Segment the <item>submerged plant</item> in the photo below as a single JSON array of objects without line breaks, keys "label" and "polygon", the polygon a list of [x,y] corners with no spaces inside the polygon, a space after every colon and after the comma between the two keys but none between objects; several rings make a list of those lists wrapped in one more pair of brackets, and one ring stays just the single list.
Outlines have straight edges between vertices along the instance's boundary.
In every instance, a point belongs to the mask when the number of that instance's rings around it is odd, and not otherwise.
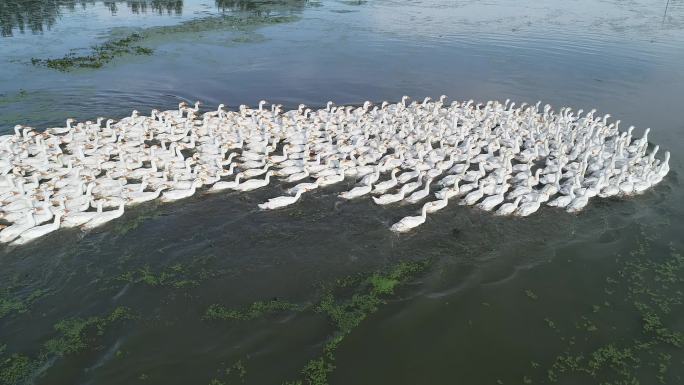
[{"label": "submerged plant", "polygon": [[109,41],[102,44],[93,46],[91,54],[79,56],[72,52],[61,58],[51,59],[41,59],[31,58],[32,65],[40,65],[61,71],[68,71],[75,68],[99,68],[111,61],[116,57],[127,55],[150,55],[153,53],[152,49],[133,44],[143,39],[143,36],[137,33],[133,33],[125,37],[118,39]]},{"label": "submerged plant", "polygon": [[[630,384],[639,384],[641,378],[654,378],[662,384],[666,384],[672,357],[670,353],[673,349],[681,350],[684,345],[684,336],[680,328],[675,328],[664,321],[678,306],[680,311],[684,296],[684,257],[672,247],[669,254],[663,257],[651,249],[647,238],[643,235],[629,257],[619,260],[622,265],[617,275],[606,280],[607,285],[605,293],[622,301],[633,309],[641,322],[641,330],[636,330],[638,337],[630,339],[619,335],[613,336],[605,343],[605,337],[600,337],[602,343],[588,350],[575,346],[575,341],[581,338],[591,341],[599,327],[599,319],[592,319],[602,308],[597,305],[592,306],[591,312],[582,316],[575,324],[577,330],[590,333],[562,339],[569,342],[565,351],[556,357],[546,372],[547,380],[554,382],[561,381],[563,375],[572,375],[573,380],[586,377],[586,382],[601,378],[600,383],[607,385]],[[605,300],[603,308],[607,308],[611,303]],[[546,322],[551,326],[552,322],[547,317]],[[607,325],[605,329],[609,330],[611,325]]]},{"label": "submerged plant", "polygon": [[33,358],[26,355],[17,353],[7,354],[5,345],[0,345],[0,384],[7,385],[24,384],[47,362],[52,359],[80,352],[86,349],[95,337],[103,335],[109,326],[118,321],[133,319],[130,309],[123,307],[118,307],[106,316],[94,316],[87,318],[72,318],[63,320],[54,325],[54,329],[58,332],[58,336],[51,339],[44,343],[43,348],[37,356]]},{"label": "submerged plant", "polygon": [[[416,262],[403,261],[385,273],[374,273],[362,280],[358,275],[338,280],[339,285],[327,289],[319,303],[315,308],[316,311],[327,316],[335,327],[335,331],[326,344],[323,353],[320,357],[310,360],[304,367],[301,372],[303,379],[292,382],[286,382],[286,384],[326,385],[330,374],[334,371],[335,352],[346,336],[371,314],[376,312],[381,305],[386,303],[386,297],[394,293],[395,288],[411,279],[429,265],[430,261]],[[353,290],[350,296],[336,295],[336,291],[349,288]]]},{"label": "submerged plant", "polygon": [[19,295],[14,296],[11,294],[11,290],[0,291],[0,319],[10,314],[15,313],[19,314],[27,312],[31,305],[38,299],[45,295],[47,292],[41,289],[36,289],[29,294],[26,298],[23,298]]},{"label": "submerged plant", "polygon": [[60,58],[49,58],[45,59],[31,58],[31,64],[38,66],[42,66],[64,72],[79,68],[93,69],[100,68],[118,57],[129,55],[153,55],[153,49],[139,45],[145,39],[177,33],[188,33],[224,29],[233,29],[242,30],[259,26],[289,22],[296,20],[295,16],[281,16],[259,15],[244,16],[222,15],[185,21],[177,25],[150,27],[118,39],[114,39],[101,44],[92,46],[89,54],[81,55],[71,52]]},{"label": "submerged plant", "polygon": [[301,308],[299,305],[276,299],[268,301],[258,301],[253,303],[246,309],[242,310],[230,309],[218,304],[211,305],[207,310],[203,318],[206,320],[235,320],[242,321],[255,319],[264,315],[284,311],[297,310]]}]

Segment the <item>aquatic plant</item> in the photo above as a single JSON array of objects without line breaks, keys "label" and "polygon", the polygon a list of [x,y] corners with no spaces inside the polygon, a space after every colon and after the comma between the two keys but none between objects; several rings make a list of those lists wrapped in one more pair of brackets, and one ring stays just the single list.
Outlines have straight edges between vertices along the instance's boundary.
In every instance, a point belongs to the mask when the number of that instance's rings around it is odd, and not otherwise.
[{"label": "aquatic plant", "polygon": [[[386,297],[394,293],[396,287],[403,284],[428,267],[431,260],[417,262],[409,261],[403,261],[393,267],[386,273],[374,272],[362,280],[357,275],[336,280],[338,284],[325,288],[325,293],[315,308],[316,312],[326,315],[336,328],[326,344],[322,355],[309,361],[301,371],[304,380],[289,381],[284,384],[297,385],[303,384],[312,385],[328,385],[328,377],[334,370],[335,352],[346,336],[371,314],[377,311],[379,307],[386,302]],[[354,283],[358,283],[353,288],[351,296],[335,295],[337,290],[349,288]]]},{"label": "aquatic plant", "polygon": [[177,25],[152,27],[132,33],[124,37],[108,41],[102,44],[91,47],[91,54],[81,55],[71,52],[61,58],[48,59],[32,58],[31,63],[37,66],[41,66],[65,72],[78,68],[96,69],[113,60],[117,57],[128,55],[151,55],[154,50],[137,44],[143,40],[158,36],[163,36],[176,33],[188,33],[222,29],[234,29],[241,30],[261,26],[289,22],[296,20],[294,16],[243,16],[221,15],[186,21]]},{"label": "aquatic plant", "polygon": [[32,58],[30,62],[34,65],[39,65],[54,69],[61,71],[68,71],[75,68],[99,68],[117,57],[125,55],[151,55],[154,50],[134,44],[144,37],[137,33],[133,33],[125,37],[100,44],[92,47],[92,53],[89,55],[83,55],[79,56],[72,52],[61,58],[51,59],[42,59]]},{"label": "aquatic plant", "polygon": [[131,231],[136,229],[143,223],[147,220],[159,216],[160,214],[156,204],[152,204],[143,211],[139,213],[133,218],[125,222],[116,223],[112,230],[112,231],[120,235],[124,235]]},{"label": "aquatic plant", "polygon": [[235,320],[242,321],[255,319],[267,314],[285,311],[298,310],[302,308],[301,306],[278,299],[274,299],[269,301],[258,301],[253,303],[245,310],[230,309],[218,304],[212,304],[205,313],[203,319],[208,320]]},{"label": "aquatic plant", "polygon": [[[137,269],[124,272],[114,279],[116,281],[137,284],[144,284],[153,287],[163,287],[177,289],[185,289],[199,286],[202,281],[224,275],[227,270],[218,268],[214,266],[216,259],[213,255],[195,257],[188,263],[173,263],[172,265],[164,267],[160,271],[156,272],[147,264]],[[131,257],[127,256],[122,263],[127,262]]]},{"label": "aquatic plant", "polygon": [[85,319],[81,318],[72,318],[63,320],[59,322],[54,326],[55,330],[59,332],[61,336],[48,340],[44,345],[45,350],[41,355],[46,356],[51,355],[62,356],[78,352],[84,349],[89,345],[88,332],[94,331],[99,336],[103,335],[107,327],[116,321],[133,319],[132,311],[128,308],[122,307],[117,307],[108,315],[103,317],[93,316]]},{"label": "aquatic plant", "polygon": [[244,384],[247,373],[247,369],[243,359],[239,359],[239,360],[229,367],[221,371],[219,378],[214,378],[210,380],[209,385],[224,385],[233,384],[238,381]]},{"label": "aquatic plant", "polygon": [[0,384],[12,385],[25,383],[26,381],[37,367],[36,362],[34,362],[29,358],[27,356],[15,353],[6,357],[3,355],[7,346],[3,345],[0,348]]},{"label": "aquatic plant", "polygon": [[[584,382],[601,378],[601,385],[639,384],[641,378],[655,378],[659,383],[666,384],[672,359],[671,350],[684,347],[684,334],[674,325],[668,325],[665,321],[675,308],[681,308],[684,297],[684,256],[672,247],[668,256],[651,249],[649,239],[643,233],[635,248],[629,256],[618,260],[622,264],[617,276],[608,278],[605,294],[631,306],[641,323],[640,337],[627,338],[619,334],[611,337],[606,341],[606,336],[594,337],[600,326],[597,313],[610,310],[610,302],[605,300],[603,306],[593,305],[589,314],[581,315],[575,323],[576,330],[589,334],[562,335],[553,322],[546,317],[546,323],[561,335],[561,340],[567,342],[567,346],[563,352],[555,357],[545,375],[550,382],[560,382],[563,376],[571,375],[573,379],[586,378]],[[583,349],[575,344],[580,339],[587,341],[602,341],[589,349]],[[612,330],[611,325],[606,325],[605,330]]]},{"label": "aquatic plant", "polygon": [[36,357],[32,358],[26,355],[18,353],[8,354],[6,345],[0,345],[0,384],[7,385],[16,385],[25,383],[50,359],[80,352],[86,349],[96,336],[101,336],[114,323],[118,321],[129,320],[134,318],[131,310],[125,307],[117,307],[110,313],[104,316],[93,316],[86,318],[76,318],[64,319],[53,326],[59,335],[49,340],[43,344],[43,348]]},{"label": "aquatic plant", "polygon": [[31,305],[38,299],[46,294],[46,291],[39,289],[30,292],[26,298],[21,298],[21,296],[11,296],[10,290],[0,291],[0,319],[12,313],[17,313],[19,314],[27,312]]}]

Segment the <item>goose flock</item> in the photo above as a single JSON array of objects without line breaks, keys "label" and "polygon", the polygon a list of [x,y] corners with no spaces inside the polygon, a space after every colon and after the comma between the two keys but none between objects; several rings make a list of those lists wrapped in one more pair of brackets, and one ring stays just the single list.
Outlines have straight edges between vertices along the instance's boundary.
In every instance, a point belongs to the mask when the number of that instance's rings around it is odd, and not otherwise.
[{"label": "goose flock", "polygon": [[192,106],[182,102],[175,110],[153,110],[148,117],[135,112],[117,122],[101,118],[84,122],[66,121],[66,126],[49,128],[41,132],[27,126],[15,125],[14,134],[0,136],[0,242],[22,244],[64,227],[94,228],[122,216],[125,207],[159,199],[165,203],[190,197],[200,189],[208,194],[231,190],[248,191],[268,186],[274,179],[283,184],[288,195],[275,197],[259,205],[262,210],[275,209],[294,204],[309,191],[355,178],[358,185],[338,195],[345,201],[370,196],[377,205],[403,204],[420,205],[420,215],[406,217],[390,227],[393,232],[405,232],[425,222],[427,215],[446,207],[451,200],[499,215],[529,216],[545,204],[573,212],[581,211],[592,197],[628,196],[641,193],[660,182],[669,170],[669,151],[660,159],[655,158],[660,146],[649,146],[647,128],[641,137],[633,137],[633,126],[624,132],[619,131],[619,121],[609,122],[610,115],[595,116],[596,111],[553,110],[548,106],[492,101],[482,104],[455,101],[448,104],[445,97],[408,103],[408,96],[393,104],[364,102],[363,106],[336,106],[331,102],[317,111],[301,104],[297,110],[283,111],[281,105],[267,106],[262,100],[256,109],[241,105],[235,112],[222,105],[210,112],[200,112],[199,102]]}]

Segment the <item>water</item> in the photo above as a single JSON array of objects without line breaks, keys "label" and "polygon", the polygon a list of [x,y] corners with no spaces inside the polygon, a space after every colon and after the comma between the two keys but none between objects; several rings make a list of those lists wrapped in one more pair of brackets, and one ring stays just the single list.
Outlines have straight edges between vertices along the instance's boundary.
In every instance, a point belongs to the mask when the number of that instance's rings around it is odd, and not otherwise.
[{"label": "water", "polygon": [[[434,215],[416,232],[398,238],[387,230],[391,223],[415,210],[409,206],[385,209],[367,201],[340,203],[335,194],[348,186],[334,186],[304,197],[296,206],[272,213],[258,212],[256,204],[281,192],[274,186],[248,194],[199,195],[179,203],[129,209],[121,219],[89,234],[64,230],[21,248],[0,248],[0,382],[50,384],[199,384],[220,383],[277,384],[304,378],[300,372],[310,360],[320,357],[335,328],[326,315],[312,310],[276,312],[250,321],[209,321],[202,318],[211,303],[238,309],[275,298],[303,305],[320,301],[323,284],[348,275],[392,269],[400,261],[432,261],[426,271],[409,280],[346,336],[336,351],[330,384],[441,384],[600,383],[634,378],[643,384],[682,383],[684,356],[682,349],[645,329],[647,314],[634,303],[647,303],[668,331],[684,333],[684,310],[675,302],[668,311],[656,306],[662,298],[681,299],[684,286],[681,267],[671,280],[663,280],[663,263],[682,250],[684,195],[679,179],[683,168],[684,4],[681,0],[659,1],[418,1],[71,1],[11,0],[0,5],[0,133],[8,133],[16,123],[48,128],[69,118],[122,117],[134,109],[174,108],[180,100],[203,100],[205,106],[255,104],[261,99],[291,107],[299,104],[356,103],[446,94],[454,98],[547,103],[609,113],[640,135],[646,127],[653,127],[649,140],[672,152],[671,173],[659,186],[634,199],[596,200],[578,217],[547,208],[525,219],[499,218],[454,204]],[[140,44],[155,50],[151,56],[121,56],[99,68],[61,72],[31,64],[31,58],[59,58],[70,52],[88,55],[90,46],[134,32],[148,33]],[[118,306],[128,307],[135,319],[112,322],[99,334],[94,326],[79,334],[85,344],[72,352],[56,355],[44,343],[61,335],[54,325],[65,319],[107,316]],[[294,16],[288,23],[234,27],[210,24],[220,15]],[[599,366],[593,374],[569,368],[567,356],[584,356],[578,367]],[[639,364],[627,355],[607,354],[608,348],[631,349]],[[188,20],[200,20],[200,28],[186,28]],[[637,293],[642,286],[652,287],[651,295]],[[610,357],[610,364],[597,364],[600,357]],[[626,264],[636,260],[640,269]]]}]

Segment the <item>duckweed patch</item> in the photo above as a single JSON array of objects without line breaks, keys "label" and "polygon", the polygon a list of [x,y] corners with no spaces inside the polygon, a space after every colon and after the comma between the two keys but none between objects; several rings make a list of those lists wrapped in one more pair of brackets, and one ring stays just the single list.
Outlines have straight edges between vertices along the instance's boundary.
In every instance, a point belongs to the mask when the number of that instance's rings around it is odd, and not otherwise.
[{"label": "duckweed patch", "polygon": [[54,329],[58,332],[58,336],[51,339],[44,343],[43,348],[36,357],[32,358],[26,355],[18,353],[8,354],[6,345],[0,345],[0,384],[7,385],[15,385],[27,383],[33,375],[51,359],[77,353],[86,349],[98,336],[102,336],[109,327],[115,322],[132,319],[133,315],[129,308],[117,307],[108,315],[99,317],[95,316],[87,318],[73,318],[63,320],[54,325]]},{"label": "duckweed patch", "polygon": [[54,326],[55,330],[59,332],[61,336],[48,340],[44,345],[45,350],[43,355],[48,355],[53,354],[57,356],[62,356],[82,351],[94,337],[88,334],[94,332],[95,337],[103,335],[106,329],[114,322],[133,319],[132,313],[130,309],[123,307],[117,307],[108,315],[103,317],[93,316],[85,319],[81,318],[74,318],[63,320],[58,323]]},{"label": "duckweed patch", "polygon": [[221,15],[185,21],[177,25],[151,27],[130,34],[122,38],[111,40],[101,44],[92,46],[89,55],[80,55],[73,51],[60,58],[32,58],[31,63],[36,66],[42,66],[64,72],[70,71],[78,68],[93,69],[98,69],[118,57],[132,55],[151,55],[155,52],[151,48],[138,45],[144,40],[156,37],[180,33],[192,33],[215,30],[228,29],[241,30],[269,25],[291,22],[299,19],[294,16],[281,16],[259,15],[245,16]]},{"label": "duckweed patch", "polygon": [[[374,273],[364,279],[357,275],[337,280],[337,285],[326,288],[321,300],[315,308],[316,312],[326,315],[336,328],[326,344],[322,355],[309,361],[301,371],[302,379],[284,383],[291,385],[326,385],[330,374],[335,370],[335,352],[346,336],[350,333],[365,319],[370,315],[376,312],[381,305],[386,303],[386,298],[394,293],[395,288],[410,280],[429,266],[430,261],[416,262],[409,262],[403,261],[385,273]],[[351,288],[351,293],[345,293]]]},{"label": "duckweed patch", "polygon": [[191,288],[199,286],[202,281],[225,274],[226,270],[220,269],[213,266],[216,261],[215,256],[201,256],[193,258],[188,264],[178,263],[165,267],[160,271],[154,271],[148,264],[136,270],[129,270],[119,275],[115,280],[122,282],[147,285],[153,287],[161,287],[177,289],[182,289]]},{"label": "duckweed patch", "polygon": [[120,235],[124,235],[131,231],[136,229],[143,223],[147,220],[154,218],[160,215],[160,213],[157,209],[157,205],[153,205],[155,206],[151,207],[130,220],[122,223],[117,222],[112,231]]},{"label": "duckweed patch", "polygon": [[[575,322],[575,333],[559,337],[568,344],[562,353],[556,356],[541,381],[561,382],[570,377],[578,383],[595,383],[599,378],[602,385],[621,385],[644,383],[644,379],[652,379],[651,383],[681,383],[682,378],[670,371],[672,364],[672,351],[681,350],[684,345],[684,335],[679,324],[664,321],[678,318],[673,313],[676,309],[680,315],[684,296],[684,256],[671,247],[670,252],[651,249],[649,239],[643,234],[635,249],[626,257],[617,259],[620,266],[617,276],[607,279],[605,292],[613,301],[605,300],[603,306],[595,305]],[[599,313],[613,310],[609,303],[617,303],[623,300],[627,308],[631,308],[635,317],[640,321],[640,331],[629,330],[628,333],[637,334],[635,338],[626,337],[623,331],[617,331],[610,325],[602,325]],[[546,323],[560,334],[553,321],[547,318]],[[587,341],[588,345],[579,346],[578,341]],[[600,330],[604,333],[601,337],[595,334]]]},{"label": "duckweed patch", "polygon": [[36,363],[32,361],[26,356],[19,354],[13,354],[6,357],[3,354],[6,346],[0,346],[0,383],[11,385],[25,383],[37,367]]},{"label": "duckweed patch", "polygon": [[205,313],[203,319],[208,320],[231,320],[242,321],[255,319],[263,316],[269,314],[286,311],[301,310],[301,306],[278,299],[274,299],[269,301],[258,301],[251,304],[247,309],[241,310],[227,308],[218,304],[214,304],[209,307]]},{"label": "duckweed patch", "polygon": [[238,383],[244,383],[247,375],[247,369],[244,360],[240,359],[231,366],[220,371],[219,378],[213,378],[209,383],[209,385],[225,385]]},{"label": "duckweed patch", "polygon": [[68,71],[77,68],[100,68],[105,64],[113,60],[114,58],[126,55],[151,55],[154,50],[135,44],[144,38],[140,33],[133,33],[125,37],[100,44],[91,47],[91,54],[78,56],[75,52],[71,52],[63,57],[54,59],[43,59],[31,58],[32,65],[43,66],[60,71]]},{"label": "duckweed patch", "polygon": [[34,302],[46,294],[45,290],[37,289],[29,293],[24,299],[21,295],[13,296],[9,290],[0,291],[0,319],[13,313],[18,314],[26,313]]}]

